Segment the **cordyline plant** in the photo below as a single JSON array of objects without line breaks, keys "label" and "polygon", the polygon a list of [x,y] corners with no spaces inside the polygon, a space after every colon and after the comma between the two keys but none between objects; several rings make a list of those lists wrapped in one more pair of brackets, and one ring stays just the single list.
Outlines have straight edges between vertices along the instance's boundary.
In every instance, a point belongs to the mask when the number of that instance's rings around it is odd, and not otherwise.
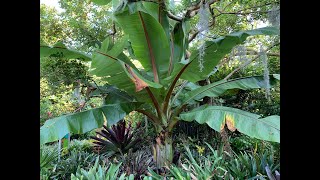
[{"label": "cordyline plant", "polygon": [[[222,59],[236,46],[244,42],[248,36],[257,35],[278,35],[280,30],[276,27],[268,27],[252,30],[237,32],[204,42],[205,50],[203,57],[203,68],[200,73],[198,63],[199,50],[191,51],[191,56],[186,55],[189,43],[188,39],[190,28],[189,20],[192,16],[190,14],[169,24],[168,12],[164,3],[146,2],[142,1],[138,2],[112,1],[114,9],[113,18],[122,29],[125,35],[114,44],[107,38],[102,43],[100,48],[93,52],[91,56],[67,48],[61,43],[51,47],[40,45],[40,51],[41,57],[50,56],[61,54],[67,58],[87,61],[91,61],[90,73],[99,77],[115,87],[106,97],[104,106],[77,113],[63,116],[48,120],[40,129],[40,140],[41,144],[58,140],[68,133],[84,133],[103,126],[105,119],[108,127],[116,123],[132,111],[137,111],[147,116],[153,125],[157,135],[153,147],[154,160],[159,168],[172,161],[173,156],[172,141],[172,131],[179,120],[190,121],[196,120],[199,124],[206,123],[214,130],[220,132],[225,126],[232,131],[236,130],[253,137],[264,140],[280,142],[280,116],[271,116],[263,118],[259,115],[228,107],[203,105],[188,112],[184,112],[185,108],[190,108],[204,97],[217,97],[232,89],[249,89],[265,87],[263,75],[218,81],[204,86],[199,86],[193,83],[207,78]],[[271,85],[281,77],[277,75],[270,75],[270,81]],[[189,86],[177,83],[179,79],[185,80]],[[140,61],[141,67],[137,67],[133,64],[133,60]],[[191,84],[193,88],[186,90]]]}]

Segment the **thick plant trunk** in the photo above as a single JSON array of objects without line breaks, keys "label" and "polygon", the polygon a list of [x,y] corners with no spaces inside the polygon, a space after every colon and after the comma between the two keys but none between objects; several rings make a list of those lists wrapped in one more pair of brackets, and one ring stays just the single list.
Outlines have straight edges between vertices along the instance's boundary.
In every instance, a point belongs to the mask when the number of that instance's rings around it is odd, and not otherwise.
[{"label": "thick plant trunk", "polygon": [[160,132],[158,136],[157,136],[153,146],[153,154],[155,162],[157,169],[159,169],[163,167],[172,163],[173,157],[172,137],[170,133],[163,131],[161,132]]},{"label": "thick plant trunk", "polygon": [[231,157],[233,156],[232,151],[232,149],[229,141],[228,134],[225,127],[224,128],[220,133],[222,141],[224,145],[223,150],[227,152]]}]

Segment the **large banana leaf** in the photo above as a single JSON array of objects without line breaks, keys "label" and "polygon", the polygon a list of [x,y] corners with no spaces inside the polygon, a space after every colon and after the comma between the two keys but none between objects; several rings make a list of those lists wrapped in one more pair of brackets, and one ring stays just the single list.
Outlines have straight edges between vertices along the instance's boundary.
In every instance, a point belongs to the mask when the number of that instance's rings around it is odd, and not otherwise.
[{"label": "large banana leaf", "polygon": [[[190,59],[191,63],[185,70],[181,77],[183,79],[188,80],[192,82],[196,82],[203,79],[207,78],[214,68],[226,54],[230,53],[233,47],[244,42],[248,36],[259,35],[278,35],[280,30],[276,27],[264,27],[259,29],[243,31],[232,33],[223,37],[218,38],[211,41],[205,41],[205,54],[203,58],[203,63],[204,69],[200,72],[198,59],[199,57],[199,50],[192,51]],[[173,78],[182,68],[186,63],[181,62],[176,64],[174,69],[174,73],[172,74]]]},{"label": "large banana leaf", "polygon": [[201,124],[205,123],[209,125],[213,129],[219,132],[224,128],[226,123],[229,130],[234,131],[237,129],[240,132],[256,138],[269,141],[280,142],[280,117],[275,115],[262,118],[258,115],[254,114],[248,112],[233,108],[220,106],[211,106],[205,105],[188,112],[180,114],[180,118],[185,121],[191,121],[195,120]]},{"label": "large banana leaf", "polygon": [[[107,38],[102,44],[101,48],[94,53],[90,71],[90,73],[100,77],[104,77],[104,79],[110,84],[114,85],[123,90],[133,95],[137,89],[136,84],[133,82],[138,79],[142,81],[140,82],[146,83],[147,86],[159,88],[161,85],[150,81],[140,75],[137,68],[134,65],[124,53],[121,53],[127,44],[127,36],[125,36],[117,42],[119,43],[114,44],[110,50],[109,46],[109,39]],[[130,68],[131,74],[125,66],[129,64]]]},{"label": "large banana leaf", "polygon": [[177,23],[174,28],[172,34],[173,32],[173,53],[172,66],[177,63],[181,61],[185,54],[185,50],[187,49],[188,43],[188,39],[187,33],[184,32],[184,29],[186,25],[185,21],[183,21],[178,23]]},{"label": "large banana leaf", "polygon": [[99,77],[105,77],[104,80],[113,85],[127,92],[135,92],[135,86],[131,79],[127,75],[123,66],[120,61],[127,63],[132,67],[135,68],[135,67],[131,62],[122,52],[126,45],[127,39],[127,35],[121,39],[114,45],[110,48],[109,42],[109,38],[103,41],[101,48],[95,52],[94,51],[90,70],[90,74],[95,75]]},{"label": "large banana leaf", "polygon": [[170,39],[170,36],[169,31],[170,33],[169,25],[169,21],[166,10],[165,10],[163,5],[162,4],[160,5],[157,3],[151,2],[140,1],[136,2],[132,2],[128,3],[128,9],[130,13],[134,13],[138,11],[141,11],[151,15],[152,16],[161,24],[163,28],[168,39]]},{"label": "large banana leaf", "polygon": [[52,46],[40,45],[40,58],[43,57],[63,57],[69,59],[76,59],[84,61],[91,61],[91,56],[88,55],[78,51],[72,49],[68,49],[63,43],[59,42]]},{"label": "large banana leaf", "polygon": [[122,71],[122,68],[118,61],[120,60],[121,61],[129,65],[134,68],[136,68],[135,67],[129,59],[123,54],[122,55],[123,50],[127,44],[128,37],[126,36],[125,36],[116,42],[118,43],[114,44],[110,50],[109,45],[109,38],[106,38],[103,42],[100,49],[93,53],[92,61],[90,71],[90,73],[100,77],[106,76],[110,76],[119,72]]},{"label": "large banana leaf", "polygon": [[[182,105],[188,103],[191,99],[197,100],[201,99],[206,96],[211,97],[217,97],[221,95],[227,91],[227,90],[234,89],[240,89],[245,90],[259,88],[265,88],[266,86],[265,81],[263,76],[253,76],[249,77],[244,77],[235,79],[218,81],[214,83],[207,85],[203,86],[199,86],[198,88],[188,92],[184,95],[184,97],[182,101]],[[280,77],[279,73],[274,75],[270,75],[270,78],[269,78],[271,86],[275,84],[277,79],[274,77]]]},{"label": "large banana leaf", "polygon": [[40,129],[40,144],[44,144],[44,143],[56,141],[62,138],[69,133],[78,134],[82,134],[91,130],[102,127],[106,117],[107,121],[107,125],[110,126],[116,123],[120,120],[124,118],[125,115],[132,111],[136,108],[140,106],[140,103],[122,103],[120,104],[111,104],[105,105],[101,107],[92,109],[77,113],[62,116],[47,120],[44,125]]},{"label": "large banana leaf", "polygon": [[105,104],[117,104],[121,103],[134,102],[134,97],[131,96],[125,92],[122,91],[118,89],[113,86],[112,86],[108,88],[108,94],[106,98],[104,100]]},{"label": "large banana leaf", "polygon": [[170,54],[169,43],[164,30],[159,22],[151,15],[141,11],[138,11],[132,14],[129,13],[129,10],[123,11],[125,12],[115,14],[115,18],[122,28],[125,33],[129,35],[129,38],[135,55],[146,71],[153,72],[153,77],[155,82],[159,81],[160,76],[163,76],[167,74],[169,63]]}]

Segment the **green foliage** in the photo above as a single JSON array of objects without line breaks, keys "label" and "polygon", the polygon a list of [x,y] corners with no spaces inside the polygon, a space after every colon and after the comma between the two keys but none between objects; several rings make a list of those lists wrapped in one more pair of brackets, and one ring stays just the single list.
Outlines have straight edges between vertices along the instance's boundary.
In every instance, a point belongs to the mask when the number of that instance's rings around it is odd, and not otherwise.
[{"label": "green foliage", "polygon": [[68,151],[78,151],[91,152],[91,151],[93,144],[90,140],[81,140],[75,139],[71,141],[68,148]]},{"label": "green foliage", "polygon": [[229,138],[229,141],[233,151],[237,153],[240,153],[242,151],[250,151],[252,152],[257,151],[258,145],[258,143],[260,148],[260,144],[261,140],[244,135],[239,135],[241,136],[233,136]]},{"label": "green foliage", "polygon": [[119,180],[117,179],[124,180],[134,180],[133,175],[127,176],[126,178],[125,174],[122,174],[119,178],[118,174],[119,172],[119,168],[121,164],[122,163],[116,164],[118,165],[111,163],[107,168],[103,163],[102,167],[99,163],[99,157],[97,157],[95,163],[93,167],[92,167],[88,170],[86,170],[82,168],[78,168],[76,174],[74,175],[73,173],[71,176],[71,180]]},{"label": "green foliage", "polygon": [[209,178],[215,178],[219,177],[223,175],[225,171],[226,170],[221,167],[222,156],[208,144],[207,143],[208,148],[212,151],[211,152],[208,156],[203,159],[205,160],[200,160],[197,162],[194,158],[190,150],[186,145],[185,147],[187,152],[186,154],[188,158],[187,160],[188,164],[186,165],[182,165],[182,166],[186,171],[192,173],[189,175],[193,174],[193,177],[197,177],[198,179],[202,179],[204,180]]},{"label": "green foliage", "polygon": [[124,120],[132,124],[132,127],[135,128],[138,124],[142,122],[144,118],[144,115],[140,113],[137,112],[137,111],[133,111],[131,112],[127,115],[125,116]]},{"label": "green foliage", "polygon": [[167,178],[172,178],[181,180],[194,179],[196,178],[205,180],[210,179],[257,179],[255,178],[263,179],[268,177],[265,168],[268,164],[272,173],[273,173],[280,168],[279,160],[274,156],[273,151],[267,149],[263,152],[250,154],[245,152],[241,152],[233,157],[229,157],[228,155],[223,155],[222,149],[219,151],[213,149],[210,145],[206,143],[209,150],[205,156],[195,156],[192,152],[188,146],[185,146],[186,154],[185,152],[186,157],[180,166],[171,165],[170,167],[165,167],[170,171],[164,175],[160,175],[155,172],[149,167],[149,172],[153,179],[160,180]]},{"label": "green foliage", "polygon": [[[100,97],[95,97],[88,99],[87,98],[86,94],[85,94],[90,87],[83,87],[78,91],[86,91],[80,94],[79,92],[79,96],[75,96],[75,91],[73,91],[73,85],[67,86],[61,85],[57,87],[48,84],[51,83],[47,81],[46,78],[41,78],[40,83],[40,124],[43,125],[46,120],[65,114],[74,112],[80,110],[78,109],[85,110],[90,109],[102,105],[102,101]],[[86,101],[85,105],[81,106],[83,101]],[[81,99],[80,104],[79,99]]]},{"label": "green foliage", "polygon": [[[87,65],[83,63],[76,60],[70,60],[59,56],[57,57],[49,57],[41,58],[40,69],[40,77],[41,75],[40,84],[40,121],[42,125],[47,119],[54,117],[67,113],[73,112],[78,108],[79,104],[77,100],[74,96],[72,91],[75,87],[83,84],[87,84],[89,79],[91,79],[88,75],[88,69]],[[46,54],[48,50],[41,50],[41,54]],[[68,57],[78,57],[71,53]],[[92,105],[92,102],[87,103]],[[64,54],[68,56],[68,53]],[[80,56],[87,57],[82,55]],[[44,49],[45,47],[41,48]],[[81,89],[84,90],[84,88]]]},{"label": "green foliage", "polygon": [[49,180],[49,176],[41,171],[40,175],[40,179],[43,180]]},{"label": "green foliage", "polygon": [[[40,39],[41,44],[53,45],[59,42],[63,42],[66,46],[75,48],[79,50],[87,50],[100,45],[100,43],[105,37],[109,30],[107,27],[112,27],[112,23],[111,20],[104,10],[109,8],[107,7],[98,7],[84,1],[79,1],[75,0],[71,1],[64,1],[62,0],[58,2],[65,11],[61,13],[44,5],[41,5],[40,22],[41,22]],[[71,101],[72,97],[68,94],[75,87],[70,87],[64,88],[70,83],[74,85],[76,81],[80,79],[82,83],[86,83],[85,80],[89,78],[86,65],[77,61],[67,61],[59,56],[60,57],[42,58],[41,63],[41,76],[46,78],[50,87],[45,97],[41,99],[41,124],[48,119],[47,115],[48,111],[52,114],[51,118],[66,113],[72,112],[78,108],[78,104],[74,104]],[[89,101],[84,108],[85,109],[90,108],[98,105],[95,100]],[[53,97],[57,97],[55,102],[50,102],[53,100],[48,100],[48,96]],[[105,28],[99,28],[98,24],[103,26]],[[61,95],[57,94],[58,91]]]},{"label": "green foliage", "polygon": [[280,146],[279,144],[274,142],[262,141],[258,139],[245,135],[236,133],[238,134],[234,135],[236,134],[230,134],[229,142],[235,154],[238,154],[244,152],[256,154],[264,153],[267,152],[268,154],[273,156],[275,160],[275,162],[279,162],[280,158]]},{"label": "green foliage", "polygon": [[72,150],[74,151],[71,151],[67,154],[61,157],[60,161],[56,162],[55,168],[52,171],[51,178],[60,179],[70,179],[72,173],[76,173],[77,169],[80,168],[88,169],[92,166],[93,166],[97,156],[93,154],[87,152],[81,151]]},{"label": "green foliage", "polygon": [[40,149],[40,169],[45,168],[51,165],[51,163],[57,159],[59,154],[59,152],[57,148],[55,148],[51,150],[47,148],[43,147],[41,148]]},{"label": "green foliage", "polygon": [[271,154],[267,152],[258,154],[254,154],[252,155],[245,152],[238,155],[233,159],[229,162],[226,163],[226,167],[230,175],[228,175],[238,179],[257,178],[266,178],[268,177],[265,169],[267,165],[270,167],[272,173],[273,173],[280,167],[280,163],[277,163],[274,158],[273,154]]},{"label": "green foliage", "polygon": [[40,8],[40,43],[45,44],[52,45],[61,40],[65,38],[66,38],[67,34],[65,31],[66,22],[65,21],[61,21],[61,18],[57,17],[58,12],[53,8],[51,8],[41,3]]},{"label": "green foliage", "polygon": [[[193,148],[193,144],[190,149],[188,145],[184,145],[185,154],[181,158],[181,164],[177,166],[171,165],[166,167],[167,171],[165,174],[160,175],[153,171],[154,165],[151,154],[146,149],[137,151],[134,153],[130,152],[126,155],[120,158],[120,163],[114,164],[93,154],[85,152],[83,148],[73,148],[69,153],[62,156],[60,162],[53,161],[54,169],[46,168],[42,168],[40,174],[43,179],[68,179],[72,178],[85,179],[106,179],[107,175],[111,179],[143,179],[157,179],[161,180],[166,177],[168,179],[172,178],[184,180],[196,178],[201,179],[243,179],[258,178],[260,179],[267,178],[267,174],[265,168],[268,164],[273,174],[276,170],[280,171],[279,158],[272,149],[272,146],[262,148],[260,143],[256,152],[251,152],[251,153],[240,151],[232,157],[223,154],[222,149],[218,150],[214,150],[211,145],[206,143],[207,147],[205,147],[199,144],[199,146],[205,148],[204,154],[199,156],[199,148]],[[84,144],[85,141],[82,143],[75,141],[77,145]],[[48,145],[46,148],[50,149]]]},{"label": "green foliage", "polygon": [[60,0],[59,3],[61,8],[66,10],[59,15],[62,21],[66,23],[64,30],[65,33],[68,34],[68,38],[64,38],[65,43],[74,47],[79,50],[86,50],[92,51],[94,47],[100,46],[102,41],[105,39],[108,34],[111,34],[113,23],[112,19],[109,12],[111,5],[102,6],[98,6],[90,1],[76,0]]},{"label": "green foliage", "polygon": [[[277,82],[271,89],[271,101],[267,101],[265,97],[265,90],[263,89],[241,90],[231,91],[220,96],[225,101],[220,105],[241,109],[249,112],[258,114],[264,117],[271,115],[280,115],[280,83]],[[235,78],[255,75],[256,74],[263,74],[263,69],[259,61],[248,66],[244,69],[233,75]],[[236,67],[230,66],[226,63],[220,66],[218,70],[214,75],[210,76],[210,81],[214,82],[223,78],[233,71]],[[278,58],[272,57],[268,60],[268,65],[270,73],[280,73],[280,62]]]},{"label": "green foliage", "polygon": [[41,77],[47,79],[51,88],[57,88],[63,85],[66,86],[70,85],[74,85],[74,86],[78,85],[78,81],[85,82],[89,80],[89,77],[87,71],[88,71],[88,67],[82,63],[78,61],[74,60],[70,60],[61,58],[48,58],[44,60],[43,60],[41,64]]},{"label": "green foliage", "polygon": [[76,109],[76,105],[71,101],[71,96],[72,90],[68,87],[58,87],[53,90],[49,84],[49,83],[45,78],[41,78],[40,81],[40,124],[43,124],[46,120],[60,115],[65,113],[69,113],[73,111]]},{"label": "green foliage", "polygon": [[86,143],[87,145],[87,141],[88,143],[90,142],[91,144],[91,141],[87,140],[91,138],[89,137],[96,135],[95,131],[93,130],[88,132],[87,132],[83,134],[77,134],[71,135],[71,139],[73,140],[77,140],[81,141],[80,145],[82,142],[83,140],[85,145]]},{"label": "green foliage", "polygon": [[[224,175],[226,171],[223,166],[224,164],[224,160],[222,154],[215,150],[208,144],[207,145],[210,150],[210,153],[205,156],[200,156],[199,158],[195,159],[190,149],[187,145],[185,146],[184,147],[186,151],[186,157],[187,155],[186,163],[182,163],[180,168],[173,165],[167,168],[171,172],[165,176],[169,178],[172,177],[175,179],[182,180],[194,179],[196,178],[200,180],[215,179],[221,179]],[[162,180],[164,177],[157,174],[149,168],[150,173],[154,179]]]},{"label": "green foliage", "polygon": [[266,101],[265,98],[265,92],[262,90],[254,90],[247,92],[240,91],[235,95],[226,95],[224,96],[225,102],[225,104],[227,104],[231,107],[233,107],[241,109],[250,112],[254,113],[259,114],[264,117],[271,115],[280,115],[280,88],[278,87],[274,87],[276,88],[271,88],[271,101]]}]

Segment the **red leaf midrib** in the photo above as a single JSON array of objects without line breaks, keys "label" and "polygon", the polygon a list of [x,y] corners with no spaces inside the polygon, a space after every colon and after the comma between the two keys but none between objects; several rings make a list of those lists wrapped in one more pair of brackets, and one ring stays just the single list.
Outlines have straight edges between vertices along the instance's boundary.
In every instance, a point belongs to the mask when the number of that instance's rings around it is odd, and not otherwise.
[{"label": "red leaf midrib", "polygon": [[142,24],[143,28],[147,43],[149,51],[149,56],[150,54],[151,61],[154,77],[154,81],[158,83],[159,81],[158,75],[156,67],[155,59],[152,49],[151,44],[148,33],[146,29],[146,27],[142,16],[140,11],[138,11],[139,16]]}]

